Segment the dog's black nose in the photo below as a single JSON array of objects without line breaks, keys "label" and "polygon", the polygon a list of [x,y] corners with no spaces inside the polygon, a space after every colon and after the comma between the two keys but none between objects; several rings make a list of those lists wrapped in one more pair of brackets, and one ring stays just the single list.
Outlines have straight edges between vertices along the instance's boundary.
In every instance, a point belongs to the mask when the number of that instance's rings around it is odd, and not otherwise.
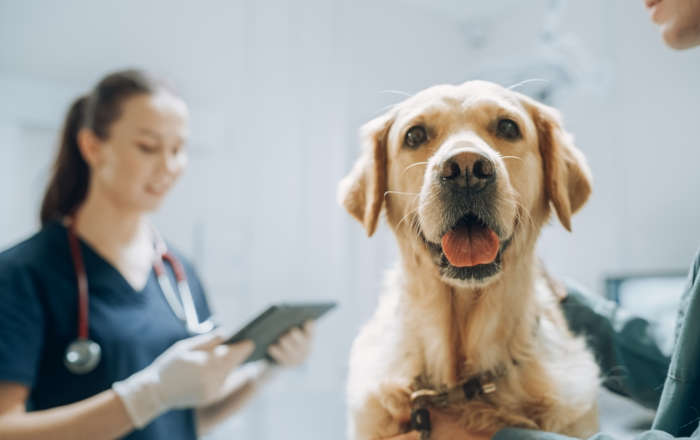
[{"label": "dog's black nose", "polygon": [[492,161],[487,157],[477,152],[469,151],[462,151],[446,159],[440,167],[439,177],[442,182],[464,188],[474,192],[480,191],[484,189],[495,180],[496,170]]}]

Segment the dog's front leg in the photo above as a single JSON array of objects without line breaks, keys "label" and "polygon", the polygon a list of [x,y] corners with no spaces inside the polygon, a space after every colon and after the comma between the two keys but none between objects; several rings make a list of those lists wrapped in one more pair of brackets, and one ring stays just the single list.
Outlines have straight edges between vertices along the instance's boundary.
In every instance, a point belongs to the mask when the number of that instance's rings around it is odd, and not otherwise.
[{"label": "dog's front leg", "polygon": [[350,421],[352,425],[350,431],[350,438],[354,440],[374,440],[397,435],[407,430],[411,415],[410,398],[410,389],[408,383],[394,382],[382,382],[374,391],[367,393],[359,404],[352,408]]}]

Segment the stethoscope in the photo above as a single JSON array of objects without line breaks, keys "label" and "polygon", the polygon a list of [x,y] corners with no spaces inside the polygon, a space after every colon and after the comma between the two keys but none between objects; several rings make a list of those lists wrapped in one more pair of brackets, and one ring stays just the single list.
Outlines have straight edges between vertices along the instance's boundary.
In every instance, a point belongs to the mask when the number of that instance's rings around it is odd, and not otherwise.
[{"label": "stethoscope", "polygon": [[[156,256],[153,267],[162,292],[170,308],[177,317],[184,322],[189,333],[194,334],[207,333],[215,327],[212,318],[199,323],[198,316],[187,280],[186,274],[183,266],[175,256],[167,250],[165,243],[155,229],[151,228],[155,239],[154,247]],[[78,285],[78,338],[67,346],[64,358],[64,363],[67,369],[74,374],[85,374],[94,370],[101,359],[101,346],[88,338],[88,281],[79,242],[75,232],[75,221],[69,219],[67,234]],[[175,275],[179,296],[179,300],[165,269],[164,261],[168,262],[171,266]]]}]

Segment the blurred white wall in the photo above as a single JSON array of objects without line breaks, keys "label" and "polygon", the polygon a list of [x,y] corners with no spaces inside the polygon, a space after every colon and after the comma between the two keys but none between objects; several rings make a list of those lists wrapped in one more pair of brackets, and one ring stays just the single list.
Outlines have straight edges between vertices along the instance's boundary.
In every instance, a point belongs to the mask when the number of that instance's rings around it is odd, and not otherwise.
[{"label": "blurred white wall", "polygon": [[[343,389],[349,345],[360,324],[372,313],[383,272],[396,258],[395,244],[385,225],[372,240],[335,202],[335,186],[358,155],[357,127],[402,97],[384,90],[413,92],[440,82],[461,82],[498,63],[525,64],[535,59],[548,1],[369,1],[149,1],[94,2],[85,0],[0,2],[0,247],[11,245],[36,230],[38,207],[63,115],[72,98],[87,90],[105,71],[132,66],[145,67],[171,79],[189,103],[192,116],[191,167],[155,218],[162,231],[197,263],[219,318],[235,326],[273,301],[324,298],[338,299],[342,306],[320,323],[315,353],[307,366],[281,376],[252,405],[208,437],[213,438],[337,438],[344,430]],[[686,269],[700,240],[699,172],[700,142],[695,134],[700,100],[700,50],[677,53],[664,47],[640,2],[590,1],[567,4],[559,29],[575,36],[589,55],[581,70],[594,69],[604,75],[559,94],[557,104],[588,158],[595,177],[595,195],[574,222],[572,235],[555,223],[544,231],[539,252],[553,271],[599,289],[606,272]]]}]

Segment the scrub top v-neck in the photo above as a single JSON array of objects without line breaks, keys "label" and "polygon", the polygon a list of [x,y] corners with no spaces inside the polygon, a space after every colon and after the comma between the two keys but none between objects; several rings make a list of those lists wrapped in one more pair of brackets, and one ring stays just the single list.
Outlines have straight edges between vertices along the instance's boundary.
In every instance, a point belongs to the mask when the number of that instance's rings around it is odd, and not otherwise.
[{"label": "scrub top v-neck", "polygon": [[[0,380],[20,383],[30,388],[28,410],[42,410],[83,400],[110,388],[113,382],[123,379],[144,368],[175,342],[188,336],[184,322],[177,317],[167,304],[152,269],[144,288],[136,291],[119,271],[81,239],[80,244],[89,284],[89,336],[102,348],[102,357],[96,369],[86,375],[76,375],[68,371],[63,363],[65,349],[77,336],[77,283],[68,243],[66,228],[59,222],[50,222],[33,236],[0,254]],[[197,438],[193,410],[177,410],[163,414],[147,426],[128,435],[127,439],[161,439],[176,440]],[[180,253],[173,252],[184,265],[200,321],[209,318],[210,312],[202,286],[191,264]],[[176,283],[171,268],[166,264],[168,276]]]}]

